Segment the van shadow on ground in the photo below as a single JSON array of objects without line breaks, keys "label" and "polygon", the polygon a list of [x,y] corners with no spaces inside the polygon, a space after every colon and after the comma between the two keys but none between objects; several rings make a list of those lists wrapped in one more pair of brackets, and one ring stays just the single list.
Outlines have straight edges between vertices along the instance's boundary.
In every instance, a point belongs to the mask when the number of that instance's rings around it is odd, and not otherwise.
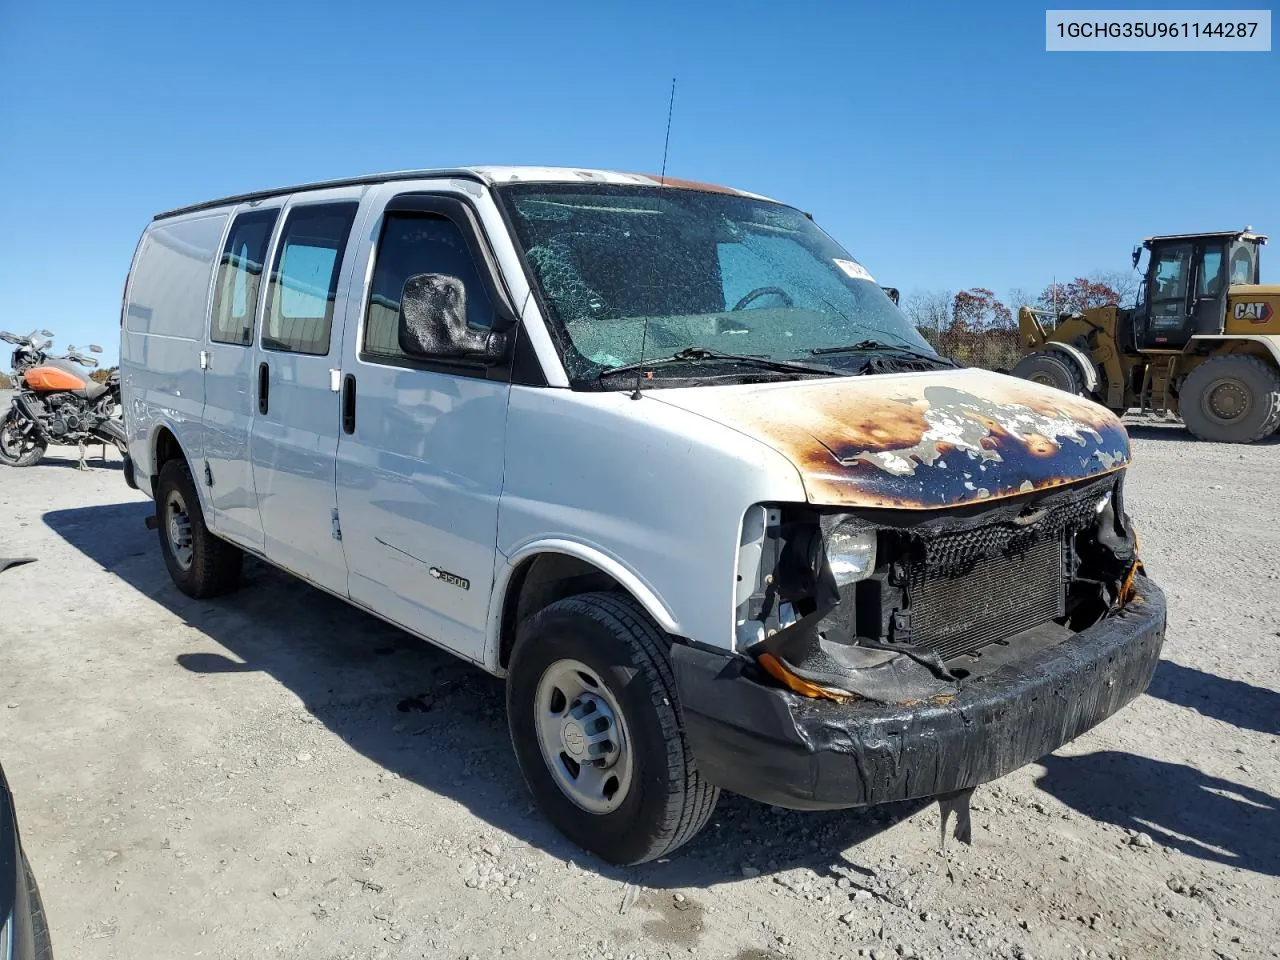
[{"label": "van shadow on ground", "polygon": [[796,814],[725,794],[708,829],[669,861],[622,869],[605,864],[564,840],[537,812],[516,765],[506,729],[503,684],[479,670],[258,560],[247,560],[243,586],[234,594],[208,601],[190,600],[171,584],[154,533],[144,528],[144,517],[154,509],[149,502],[132,502],[46,512],[44,522],[64,539],[134,589],[168,608],[231,654],[194,651],[177,655],[179,666],[199,674],[265,672],[297,695],[310,713],[354,749],[390,772],[466,806],[476,817],[559,858],[614,878],[659,888],[704,886],[740,878],[744,863],[767,873],[799,867],[856,877],[867,870],[841,854],[927,805],[924,801],[853,812]]},{"label": "van shadow on ground", "polygon": [[1242,728],[1280,737],[1280,692],[1236,680],[1220,677],[1166,660],[1161,660],[1147,693],[1174,704],[1194,710],[1205,716]]},{"label": "van shadow on ground", "polygon": [[1280,876],[1280,800],[1260,790],[1204,773],[1188,765],[1160,761],[1123,752],[1104,751],[1080,756],[1051,755],[1039,761],[1048,771],[1036,781],[1039,788],[1093,819],[1149,834],[1158,843],[1196,858],[1272,876]]}]

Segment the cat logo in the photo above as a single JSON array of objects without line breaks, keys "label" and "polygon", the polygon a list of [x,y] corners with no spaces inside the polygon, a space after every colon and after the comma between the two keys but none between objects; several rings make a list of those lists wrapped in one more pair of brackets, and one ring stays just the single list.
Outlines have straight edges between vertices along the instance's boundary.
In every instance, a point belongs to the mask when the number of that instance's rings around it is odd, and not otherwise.
[{"label": "cat logo", "polygon": [[1267,302],[1239,302],[1234,305],[1233,315],[1236,320],[1246,320],[1255,324],[1266,324],[1273,315],[1273,306]]}]

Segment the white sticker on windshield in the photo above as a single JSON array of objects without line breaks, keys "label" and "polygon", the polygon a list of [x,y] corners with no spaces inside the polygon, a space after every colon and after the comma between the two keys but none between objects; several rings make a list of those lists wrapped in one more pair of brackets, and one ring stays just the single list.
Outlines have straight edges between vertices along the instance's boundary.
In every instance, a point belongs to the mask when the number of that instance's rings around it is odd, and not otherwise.
[{"label": "white sticker on windshield", "polygon": [[874,283],[875,281],[871,274],[860,264],[853,260],[834,259],[834,263],[848,276],[853,279],[860,280],[865,280]]}]

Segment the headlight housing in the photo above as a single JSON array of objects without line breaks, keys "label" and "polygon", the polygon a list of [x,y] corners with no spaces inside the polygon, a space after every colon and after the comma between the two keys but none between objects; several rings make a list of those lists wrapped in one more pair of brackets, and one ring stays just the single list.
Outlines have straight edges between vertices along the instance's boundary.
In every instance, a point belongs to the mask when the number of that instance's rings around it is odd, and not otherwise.
[{"label": "headlight housing", "polygon": [[845,526],[840,526],[831,531],[826,538],[827,561],[837,586],[843,586],[870,577],[875,570],[877,536],[875,530]]}]

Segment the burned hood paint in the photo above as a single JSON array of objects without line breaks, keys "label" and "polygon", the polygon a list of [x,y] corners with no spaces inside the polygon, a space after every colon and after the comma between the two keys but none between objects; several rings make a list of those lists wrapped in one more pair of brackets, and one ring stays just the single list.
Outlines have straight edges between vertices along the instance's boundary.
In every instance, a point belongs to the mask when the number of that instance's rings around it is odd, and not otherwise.
[{"label": "burned hood paint", "polygon": [[766,443],[788,458],[799,469],[809,502],[820,505],[912,509],[947,507],[1045,489],[1124,468],[1130,458],[1129,438],[1116,415],[1090,401],[1020,379],[973,369],[937,372],[850,377],[752,385],[655,390],[647,396],[700,415]]}]

